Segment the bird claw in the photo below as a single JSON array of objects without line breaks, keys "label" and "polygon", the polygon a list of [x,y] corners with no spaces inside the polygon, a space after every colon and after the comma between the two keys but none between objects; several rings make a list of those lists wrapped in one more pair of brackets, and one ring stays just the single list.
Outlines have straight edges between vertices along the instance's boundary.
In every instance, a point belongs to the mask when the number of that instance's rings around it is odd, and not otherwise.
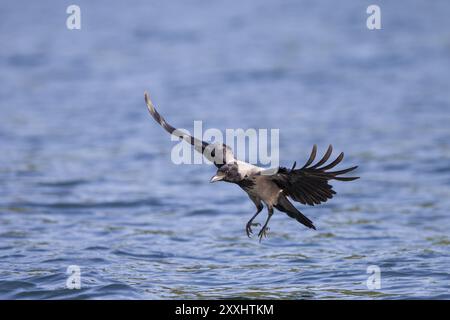
[{"label": "bird claw", "polygon": [[259,240],[260,243],[263,237],[267,238],[267,234],[270,229],[269,227],[263,227],[259,232],[258,234]]},{"label": "bird claw", "polygon": [[246,226],[246,232],[248,237],[250,238],[253,233],[252,228],[250,227],[255,226],[259,226],[262,224],[258,223],[254,223],[248,222]]}]

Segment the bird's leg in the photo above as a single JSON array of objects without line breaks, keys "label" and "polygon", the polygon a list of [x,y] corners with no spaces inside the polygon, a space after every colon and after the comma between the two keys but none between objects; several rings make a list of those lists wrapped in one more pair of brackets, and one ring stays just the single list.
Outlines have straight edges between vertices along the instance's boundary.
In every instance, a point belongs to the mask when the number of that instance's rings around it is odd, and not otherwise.
[{"label": "bird's leg", "polygon": [[261,224],[257,223],[253,223],[253,221],[256,217],[262,210],[263,209],[263,205],[260,203],[258,204],[257,205],[257,211],[251,218],[247,223],[246,226],[246,232],[248,237],[250,238],[251,234],[253,233],[251,227],[252,226],[257,226]]},{"label": "bird's leg", "polygon": [[267,226],[271,217],[273,214],[273,209],[272,207],[268,207],[268,216],[266,220],[266,221],[261,229],[258,234],[260,243],[261,241],[263,236],[267,237],[267,231],[270,229]]}]

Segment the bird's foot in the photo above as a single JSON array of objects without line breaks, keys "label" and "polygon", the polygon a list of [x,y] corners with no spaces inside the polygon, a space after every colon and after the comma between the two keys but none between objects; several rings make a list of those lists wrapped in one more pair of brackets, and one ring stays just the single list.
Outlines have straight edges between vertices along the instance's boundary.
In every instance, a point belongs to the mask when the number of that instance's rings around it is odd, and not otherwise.
[{"label": "bird's foot", "polygon": [[259,241],[260,243],[263,237],[267,237],[267,234],[270,229],[269,227],[265,226],[259,231],[258,235],[259,239]]},{"label": "bird's foot", "polygon": [[246,226],[246,232],[248,237],[250,238],[253,232],[251,227],[254,226],[259,226],[262,224],[258,223],[253,223],[250,221],[249,221]]}]

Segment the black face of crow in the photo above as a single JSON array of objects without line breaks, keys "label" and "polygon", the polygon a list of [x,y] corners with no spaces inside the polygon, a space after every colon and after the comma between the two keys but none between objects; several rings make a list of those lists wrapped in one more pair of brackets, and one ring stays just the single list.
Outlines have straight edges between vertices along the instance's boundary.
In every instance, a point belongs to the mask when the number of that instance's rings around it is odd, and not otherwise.
[{"label": "black face of crow", "polygon": [[236,183],[242,180],[242,176],[240,174],[238,170],[238,165],[235,163],[227,163],[219,168],[216,173],[216,175],[211,178],[210,182],[223,181]]}]

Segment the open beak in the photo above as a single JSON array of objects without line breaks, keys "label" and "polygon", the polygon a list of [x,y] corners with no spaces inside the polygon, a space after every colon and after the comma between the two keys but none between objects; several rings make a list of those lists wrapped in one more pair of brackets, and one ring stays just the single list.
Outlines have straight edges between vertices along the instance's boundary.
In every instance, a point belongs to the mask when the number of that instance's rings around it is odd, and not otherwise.
[{"label": "open beak", "polygon": [[225,175],[221,174],[217,174],[215,175],[210,179],[210,183],[216,182],[224,179]]}]

